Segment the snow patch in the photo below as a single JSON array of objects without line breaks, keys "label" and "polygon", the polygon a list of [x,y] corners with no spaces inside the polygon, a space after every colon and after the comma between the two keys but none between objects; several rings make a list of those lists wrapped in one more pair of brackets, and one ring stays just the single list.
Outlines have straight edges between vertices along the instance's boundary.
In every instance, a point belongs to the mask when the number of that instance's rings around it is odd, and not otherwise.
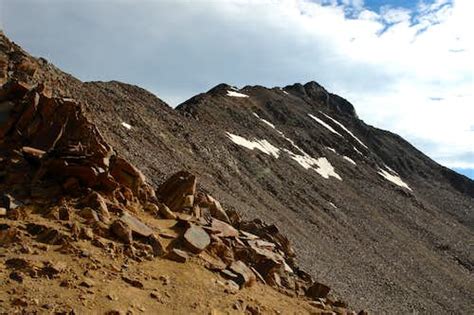
[{"label": "snow patch", "polygon": [[384,170],[379,168],[378,174],[379,174],[387,180],[401,187],[403,187],[409,189],[410,191],[412,190],[399,176],[395,175],[393,175]]},{"label": "snow patch", "polygon": [[330,147],[326,147],[326,149],[336,154],[337,154],[336,150]]},{"label": "snow patch", "polygon": [[130,124],[123,122],[120,124],[127,129],[130,130],[132,127]]},{"label": "snow patch", "polygon": [[303,168],[308,169],[312,168],[319,174],[324,178],[328,179],[331,176],[341,180],[343,179],[335,172],[334,168],[327,159],[323,157],[316,159],[306,154],[304,155],[299,155],[292,152],[288,150],[284,150],[290,155],[290,157],[302,166]]},{"label": "snow patch", "polygon": [[363,153],[358,150],[354,145],[353,148],[358,154],[359,154],[363,156]]},{"label": "snow patch", "polygon": [[350,158],[346,156],[343,156],[343,159],[349,162],[354,165],[357,165],[355,161]]},{"label": "snow patch", "polygon": [[337,209],[337,207],[334,203],[330,202],[329,203],[330,205],[336,209]]},{"label": "snow patch", "polygon": [[342,135],[335,130],[330,126],[320,119],[315,116],[311,114],[308,114],[308,116],[309,116],[324,127],[333,133],[334,133],[342,137]]},{"label": "snow patch", "polygon": [[368,149],[368,147],[361,141],[350,131],[343,125],[339,122],[328,115],[320,111],[321,115],[322,114],[335,123],[348,133],[348,134],[361,144],[363,146]]},{"label": "snow patch", "polygon": [[284,90],[284,89],[280,87],[279,89],[285,94],[288,95],[290,94]]},{"label": "snow patch", "polygon": [[229,90],[227,92],[227,96],[234,97],[248,98],[250,96],[241,93]]},{"label": "snow patch", "polygon": [[230,139],[232,141],[236,144],[247,148],[251,150],[252,150],[256,149],[261,151],[262,152],[272,156],[276,158],[278,158],[280,153],[280,149],[274,146],[266,140],[265,139],[252,141],[248,140],[243,137],[226,132],[227,135]]},{"label": "snow patch", "polygon": [[273,124],[266,120],[260,117],[259,116],[258,114],[254,113],[252,114],[264,123],[273,128],[274,129],[276,129],[274,124]]}]

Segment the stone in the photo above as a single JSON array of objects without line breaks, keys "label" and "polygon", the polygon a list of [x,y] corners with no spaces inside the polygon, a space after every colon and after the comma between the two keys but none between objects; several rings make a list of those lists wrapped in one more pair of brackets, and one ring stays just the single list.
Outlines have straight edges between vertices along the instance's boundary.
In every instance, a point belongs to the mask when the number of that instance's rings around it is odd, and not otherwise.
[{"label": "stone", "polygon": [[243,262],[239,260],[232,263],[229,268],[230,270],[240,276],[239,279],[240,277],[238,284],[242,287],[249,287],[256,283],[256,277],[252,270]]},{"label": "stone", "polygon": [[348,307],[348,303],[344,301],[338,300],[336,300],[333,304],[334,308],[335,307],[347,308]]},{"label": "stone", "polygon": [[185,203],[186,196],[190,195],[194,195],[196,191],[196,177],[192,174],[186,171],[181,171],[173,175],[157,188],[157,195],[171,210],[176,211],[180,211],[183,207]]},{"label": "stone", "polygon": [[110,300],[113,301],[118,301],[118,297],[115,295],[111,293],[109,295],[108,293],[106,297]]},{"label": "stone", "polygon": [[320,301],[309,301],[309,303],[307,303],[313,307],[324,310],[325,308],[326,310],[326,307],[324,303]]},{"label": "stone", "polygon": [[51,279],[56,277],[60,274],[66,271],[68,265],[64,262],[58,262],[54,263],[49,261],[45,262],[43,267],[39,270],[39,275]]},{"label": "stone", "polygon": [[0,207],[0,216],[6,216],[7,214],[7,209],[2,207]]},{"label": "stone", "polygon": [[319,298],[326,298],[328,295],[330,291],[330,287],[318,282],[315,282],[307,289],[306,294],[307,296],[315,300]]},{"label": "stone", "polygon": [[207,199],[209,200],[209,209],[212,216],[213,217],[218,219],[227,223],[230,223],[230,220],[224,209],[222,207],[219,201],[218,201],[209,195],[207,195]]},{"label": "stone", "polygon": [[80,286],[88,288],[91,288],[95,286],[95,282],[93,280],[89,279],[84,279],[83,281],[79,283],[79,287]]},{"label": "stone", "polygon": [[99,217],[96,211],[91,208],[87,207],[80,210],[79,215],[80,216],[85,219],[89,221],[87,222],[93,223],[91,222],[96,222],[100,221]]},{"label": "stone", "polygon": [[111,232],[115,235],[122,241],[126,244],[131,244],[132,240],[132,231],[129,226],[122,221],[121,220],[117,220],[112,223],[112,224],[110,228]]},{"label": "stone", "polygon": [[87,196],[81,203],[82,204],[87,207],[94,209],[97,213],[99,217],[100,220],[104,222],[108,222],[110,218],[110,214],[105,200],[100,194],[96,192],[93,192]]},{"label": "stone", "polygon": [[191,225],[184,234],[184,238],[186,246],[191,252],[195,253],[199,253],[206,249],[209,245],[211,241],[209,236],[204,229],[200,227],[195,225]]},{"label": "stone", "polygon": [[184,200],[183,205],[182,207],[185,208],[192,208],[194,204],[194,195],[186,195]]},{"label": "stone", "polygon": [[17,306],[25,307],[28,306],[28,303],[26,299],[24,298],[14,298],[11,302],[12,305]]},{"label": "stone", "polygon": [[164,217],[166,219],[177,219],[177,217],[175,213],[169,209],[169,207],[164,204],[161,204],[159,208],[159,212],[163,218]]},{"label": "stone", "polygon": [[20,283],[23,283],[24,279],[24,274],[18,271],[14,271],[10,273],[9,278]]},{"label": "stone", "polygon": [[37,162],[43,158],[43,157],[46,153],[45,151],[38,149],[32,147],[24,146],[21,150],[26,159],[35,162]]},{"label": "stone", "polygon": [[220,239],[213,236],[213,239],[210,246],[208,247],[206,251],[215,256],[220,258],[225,264],[230,265],[235,260],[234,257],[234,253],[232,249],[221,240]]},{"label": "stone", "polygon": [[144,287],[144,285],[141,281],[134,279],[130,278],[126,276],[122,276],[122,280],[127,283],[134,287],[141,289],[145,288]]},{"label": "stone", "polygon": [[146,181],[145,177],[141,171],[124,159],[120,157],[115,157],[112,164],[110,173],[117,182],[122,185],[130,189],[133,193],[137,195],[140,193],[140,189],[146,187]]},{"label": "stone", "polygon": [[211,227],[212,233],[219,237],[238,237],[240,232],[229,224],[217,219],[212,219]]},{"label": "stone", "polygon": [[156,257],[162,256],[166,254],[166,250],[165,246],[162,241],[160,237],[154,234],[153,234],[149,236],[148,241],[148,242],[151,246],[153,250],[153,255]]},{"label": "stone", "polygon": [[173,248],[165,257],[169,259],[180,263],[185,263],[189,259],[189,255],[184,251],[176,248]]},{"label": "stone", "polygon": [[2,207],[6,209],[7,211],[9,210],[13,210],[19,207],[19,202],[14,199],[10,194],[4,194],[0,199],[0,207]]},{"label": "stone", "polygon": [[120,218],[121,221],[128,225],[133,232],[139,235],[144,237],[148,237],[153,234],[153,230],[148,226],[135,217],[131,215],[127,212],[125,212]]}]

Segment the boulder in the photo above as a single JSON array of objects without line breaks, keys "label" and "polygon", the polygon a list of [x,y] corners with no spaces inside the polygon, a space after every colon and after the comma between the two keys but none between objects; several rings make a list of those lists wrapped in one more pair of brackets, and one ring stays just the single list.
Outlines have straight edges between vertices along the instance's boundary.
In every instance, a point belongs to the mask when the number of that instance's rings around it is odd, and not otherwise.
[{"label": "boulder", "polygon": [[93,192],[87,196],[82,202],[83,205],[89,207],[93,209],[97,212],[98,215],[100,220],[106,223],[108,222],[110,218],[110,214],[108,210],[107,205],[105,200],[100,194],[96,192]]},{"label": "boulder", "polygon": [[179,211],[185,206],[186,196],[194,195],[196,191],[196,177],[192,174],[188,172],[184,171],[180,171],[172,176],[157,188],[157,195],[171,210],[175,211]]},{"label": "boulder", "polygon": [[112,223],[112,224],[110,228],[111,232],[115,235],[122,241],[126,244],[131,244],[132,240],[132,231],[129,226],[122,221],[121,220],[117,220]]},{"label": "boulder", "polygon": [[80,216],[85,219],[90,223],[92,223],[100,221],[99,217],[96,211],[91,208],[87,207],[85,208],[83,208],[79,213]]},{"label": "boulder", "polygon": [[173,248],[166,256],[166,258],[180,263],[184,263],[189,259],[189,255],[184,251],[176,248]]},{"label": "boulder", "polygon": [[209,209],[212,216],[213,217],[218,219],[227,223],[231,222],[229,218],[224,210],[221,205],[220,202],[215,199],[209,195],[207,195],[207,199],[209,200]]},{"label": "boulder", "polygon": [[211,229],[212,233],[219,237],[238,237],[240,232],[229,224],[217,219],[212,219],[211,225]]},{"label": "boulder", "polygon": [[120,218],[120,220],[126,224],[132,231],[133,232],[139,235],[144,237],[148,237],[152,235],[153,234],[153,230],[148,226],[142,222],[138,219],[127,212],[125,212]]},{"label": "boulder", "polygon": [[306,294],[307,296],[315,300],[321,298],[326,298],[328,295],[330,291],[330,287],[318,282],[315,282],[307,289]]},{"label": "boulder", "polygon": [[161,204],[159,208],[159,212],[163,218],[164,217],[166,219],[173,219],[173,220],[177,219],[177,217],[175,213],[168,208],[169,207],[164,204]]},{"label": "boulder", "polygon": [[253,285],[256,281],[256,277],[252,270],[243,262],[239,260],[232,263],[229,268],[232,272],[240,276],[237,283],[242,287],[249,287]]},{"label": "boulder", "polygon": [[195,253],[199,253],[206,249],[209,245],[211,241],[209,236],[204,229],[200,227],[195,225],[191,225],[184,234],[184,238],[186,246],[191,252]]}]

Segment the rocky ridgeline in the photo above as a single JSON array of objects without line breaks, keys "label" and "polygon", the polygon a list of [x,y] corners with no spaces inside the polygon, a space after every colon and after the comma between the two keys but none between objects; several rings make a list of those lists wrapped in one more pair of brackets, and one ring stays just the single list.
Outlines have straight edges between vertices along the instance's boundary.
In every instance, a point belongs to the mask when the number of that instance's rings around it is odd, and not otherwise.
[{"label": "rocky ridgeline", "polygon": [[[291,296],[307,297],[314,300],[313,305],[323,313],[356,314],[348,309],[346,303],[329,298],[329,286],[314,281],[296,265],[294,252],[288,240],[275,225],[268,225],[259,220],[243,221],[237,212],[224,210],[218,200],[196,188],[196,176],[186,171],[176,173],[154,190],[138,169],[116,154],[101,135],[98,129],[85,118],[83,106],[72,99],[53,97],[45,85],[30,86],[26,83],[9,80],[0,89],[0,191],[2,195],[0,202],[0,246],[7,247],[27,239],[33,239],[44,244],[59,245],[62,251],[74,250],[74,242],[85,240],[116,255],[125,255],[137,261],[161,257],[184,263],[195,256],[209,269],[220,273],[226,280],[230,292],[252,285],[258,281],[269,285]],[[17,273],[18,266],[29,265],[23,261],[10,261],[6,264],[13,269],[9,278],[20,281],[22,276]],[[57,273],[59,268],[47,265],[36,267],[35,272]],[[36,223],[27,220],[31,212],[48,220]]]}]

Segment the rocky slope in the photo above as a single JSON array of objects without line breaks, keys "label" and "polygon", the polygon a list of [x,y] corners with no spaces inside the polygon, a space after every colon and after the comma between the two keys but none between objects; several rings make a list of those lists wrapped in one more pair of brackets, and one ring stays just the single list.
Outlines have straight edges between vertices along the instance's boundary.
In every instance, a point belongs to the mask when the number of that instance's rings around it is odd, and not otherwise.
[{"label": "rocky slope", "polygon": [[[184,169],[196,174],[200,180],[197,190],[217,198],[228,212],[236,211],[248,220],[261,218],[270,224],[276,224],[294,245],[300,265],[319,281],[330,284],[337,296],[342,297],[356,308],[366,308],[376,312],[403,313],[415,311],[430,313],[466,313],[472,308],[473,288],[470,281],[474,257],[469,245],[473,238],[474,182],[435,163],[398,136],[367,125],[358,118],[352,105],[342,98],[328,92],[316,83],[296,84],[282,88],[246,87],[240,90],[224,84],[192,98],[174,110],[153,95],[140,88],[117,82],[96,82],[84,83],[62,72],[43,59],[32,58],[2,35],[0,43],[0,84],[14,79],[27,85],[26,91],[39,83],[45,84],[41,93],[60,98],[61,106],[71,96],[81,107],[81,113],[101,135],[107,149],[98,156],[99,160],[106,156],[117,156],[138,166],[154,187],[159,187],[171,174]],[[0,123],[5,122],[11,106],[3,102],[0,111]],[[24,145],[47,151],[29,138],[28,143],[17,147],[18,153]],[[134,194],[147,196],[136,184]],[[147,188],[148,195],[154,191]]]}]

